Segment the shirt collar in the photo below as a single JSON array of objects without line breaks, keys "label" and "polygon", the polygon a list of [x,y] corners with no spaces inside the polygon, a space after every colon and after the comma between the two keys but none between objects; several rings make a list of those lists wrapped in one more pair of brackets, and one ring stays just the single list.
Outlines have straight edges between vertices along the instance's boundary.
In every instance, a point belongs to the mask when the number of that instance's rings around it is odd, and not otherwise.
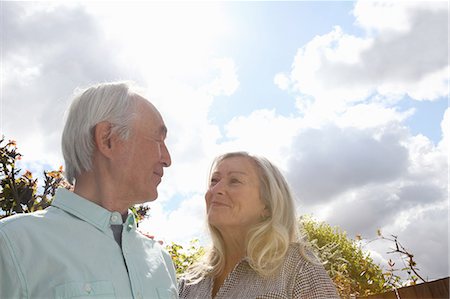
[{"label": "shirt collar", "polygon": [[[60,188],[56,190],[56,195],[52,203],[53,206],[63,210],[89,223],[102,231],[106,231],[110,226],[112,224],[123,224],[121,215],[117,212],[111,212],[100,206],[68,190],[64,188]],[[124,228],[128,231],[136,228],[136,221],[133,213],[129,210],[127,219],[126,219]]]}]

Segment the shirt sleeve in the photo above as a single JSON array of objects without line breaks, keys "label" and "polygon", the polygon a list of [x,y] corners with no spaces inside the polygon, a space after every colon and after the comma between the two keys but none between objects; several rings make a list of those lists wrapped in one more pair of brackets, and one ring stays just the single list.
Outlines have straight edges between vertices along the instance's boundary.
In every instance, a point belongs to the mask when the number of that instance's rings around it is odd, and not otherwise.
[{"label": "shirt sleeve", "polygon": [[175,267],[172,260],[170,255],[168,252],[161,248],[162,254],[163,256],[171,278],[172,282],[176,289],[177,287],[178,289]]},{"label": "shirt sleeve", "polygon": [[19,266],[18,261],[14,253],[13,247],[8,238],[6,234],[0,229],[0,293],[2,298],[27,298],[26,291],[25,279],[21,270]]},{"label": "shirt sleeve", "polygon": [[308,262],[299,270],[301,270],[296,272],[295,284],[293,288],[293,299],[319,299],[323,298],[334,299],[340,299],[335,286],[333,282],[330,278],[328,274],[321,264],[315,264]]}]

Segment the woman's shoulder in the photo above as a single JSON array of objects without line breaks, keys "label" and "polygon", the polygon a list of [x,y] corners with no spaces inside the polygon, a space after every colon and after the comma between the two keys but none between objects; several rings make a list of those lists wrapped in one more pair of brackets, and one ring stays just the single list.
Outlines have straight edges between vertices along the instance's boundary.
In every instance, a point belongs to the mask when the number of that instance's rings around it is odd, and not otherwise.
[{"label": "woman's shoulder", "polygon": [[292,275],[293,281],[293,293],[295,298],[303,298],[303,296],[310,298],[339,298],[334,284],[325,269],[323,265],[310,247],[297,243],[292,243],[289,247],[285,261],[285,275]]},{"label": "woman's shoulder", "polygon": [[182,277],[179,281],[178,285],[179,297],[182,298],[209,298],[211,291],[211,281],[208,277],[204,277],[200,280],[196,281],[193,284],[186,279]]},{"label": "woman's shoulder", "polygon": [[310,262],[317,263],[318,261],[317,257],[311,248],[305,244],[296,242],[292,242],[294,243],[290,243],[288,249],[286,253],[286,257],[289,258],[297,260],[301,260],[306,262]]},{"label": "woman's shoulder", "polygon": [[317,266],[323,268],[323,265],[319,261],[312,249],[305,245],[301,243],[291,243],[288,248],[285,257],[283,268],[290,268],[293,270],[298,271],[299,268],[310,267],[312,266],[313,268]]}]

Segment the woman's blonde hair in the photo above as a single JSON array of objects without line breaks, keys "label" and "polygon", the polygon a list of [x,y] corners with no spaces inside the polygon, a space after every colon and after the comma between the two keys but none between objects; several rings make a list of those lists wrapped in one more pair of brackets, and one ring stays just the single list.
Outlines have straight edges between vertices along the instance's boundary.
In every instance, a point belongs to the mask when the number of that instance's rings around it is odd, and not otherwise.
[{"label": "woman's blonde hair", "polygon": [[[261,276],[268,276],[276,271],[282,263],[290,243],[295,242],[300,243],[301,253],[304,254],[304,246],[298,231],[298,225],[295,213],[295,206],[292,193],[284,177],[278,168],[265,158],[252,155],[246,152],[232,152],[217,157],[212,164],[210,172],[210,177],[217,165],[228,158],[239,157],[243,157],[252,161],[256,167],[260,182],[260,198],[269,210],[271,215],[263,219],[248,231],[247,240],[247,259],[251,267]],[[210,276],[215,277],[223,271],[225,266],[225,246],[224,241],[219,231],[208,223],[208,227],[211,234],[212,246],[206,253],[202,259],[194,264],[187,272],[184,277],[188,284],[195,284],[206,276]]]}]

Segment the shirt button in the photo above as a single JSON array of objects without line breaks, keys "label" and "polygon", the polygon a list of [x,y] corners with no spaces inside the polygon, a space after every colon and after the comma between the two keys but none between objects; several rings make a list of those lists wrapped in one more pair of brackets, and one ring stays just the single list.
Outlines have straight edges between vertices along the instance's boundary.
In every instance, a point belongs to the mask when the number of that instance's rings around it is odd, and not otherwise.
[{"label": "shirt button", "polygon": [[143,298],[141,293],[137,293],[137,299],[143,299]]},{"label": "shirt button", "polygon": [[91,293],[92,289],[92,287],[89,283],[84,285],[86,286],[84,288],[85,290],[88,294]]},{"label": "shirt button", "polygon": [[111,221],[114,222],[116,222],[118,220],[118,216],[116,215],[112,215],[111,217]]}]

